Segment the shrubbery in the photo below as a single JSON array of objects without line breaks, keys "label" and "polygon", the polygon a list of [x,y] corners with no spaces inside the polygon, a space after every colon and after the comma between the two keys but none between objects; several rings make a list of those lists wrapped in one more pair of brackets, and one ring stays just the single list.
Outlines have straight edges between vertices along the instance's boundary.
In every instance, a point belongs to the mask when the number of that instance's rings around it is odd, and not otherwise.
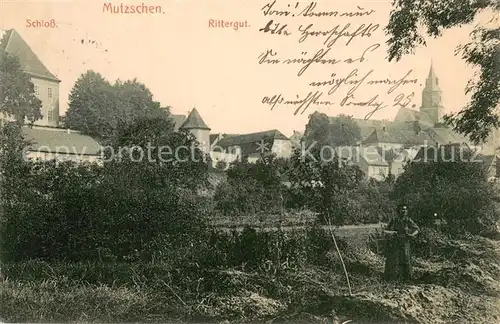
[{"label": "shrubbery", "polygon": [[[410,216],[420,225],[428,227],[435,227],[436,221],[445,221],[446,225],[442,227],[445,231],[454,233],[461,232],[480,233],[494,231],[499,220],[499,215],[495,203],[497,195],[491,183],[487,183],[484,167],[481,163],[463,161],[457,162],[449,162],[438,161],[423,163],[413,163],[407,166],[406,170],[397,180],[391,197],[397,202],[406,204],[409,208]],[[433,216],[436,212],[439,218]]]},{"label": "shrubbery", "polygon": [[[50,261],[63,260],[71,261],[94,260],[106,261],[151,260],[164,258],[168,251],[174,250],[179,251],[191,246],[204,232],[204,216],[208,213],[206,199],[197,195],[197,190],[206,184],[206,164],[200,162],[172,165],[164,165],[147,161],[133,163],[128,156],[116,157],[102,166],[95,164],[76,164],[72,162],[22,161],[20,153],[25,143],[17,126],[8,125],[2,129],[2,185],[1,246],[2,260],[16,261],[37,258]],[[174,147],[181,145],[189,147],[194,139],[186,134],[170,132],[163,119],[139,122],[124,133],[120,145],[133,144],[138,145],[145,144],[132,140],[144,138],[142,131],[154,129],[164,133],[154,137],[149,134],[149,139],[155,138],[157,147],[167,144]]]},{"label": "shrubbery", "polygon": [[226,215],[234,217],[238,215],[253,214],[269,214],[282,212],[283,208],[300,210],[307,209],[316,212],[320,216],[319,220],[324,223],[330,222],[335,225],[374,223],[387,220],[393,212],[393,204],[386,193],[381,192],[379,183],[365,183],[362,172],[357,166],[348,165],[334,156],[330,162],[323,162],[319,156],[319,152],[315,151],[312,156],[303,156],[300,150],[296,150],[290,160],[285,162],[280,161],[271,155],[262,157],[255,165],[245,161],[233,163],[227,171],[228,180],[217,187],[214,197],[215,204],[218,211]]},{"label": "shrubbery", "polygon": [[215,190],[214,199],[216,209],[226,215],[232,216],[246,214],[278,214],[282,211],[285,188],[282,182],[282,177],[280,173],[284,171],[283,161],[277,158],[273,154],[268,156],[264,156],[254,164],[250,163],[246,160],[233,162],[226,172],[227,176],[227,180],[219,184]]},{"label": "shrubbery", "polygon": [[115,175],[113,171],[93,165],[76,165],[70,162],[58,164],[50,162],[31,163],[22,180],[22,184],[16,194],[4,200],[2,223],[2,250],[4,258],[15,260],[37,258],[48,260],[124,260],[137,254],[149,259],[167,247],[179,248],[185,240],[182,236],[195,237],[202,227],[203,204],[198,202],[192,193],[168,187],[160,188],[148,188],[136,186],[116,186]]}]

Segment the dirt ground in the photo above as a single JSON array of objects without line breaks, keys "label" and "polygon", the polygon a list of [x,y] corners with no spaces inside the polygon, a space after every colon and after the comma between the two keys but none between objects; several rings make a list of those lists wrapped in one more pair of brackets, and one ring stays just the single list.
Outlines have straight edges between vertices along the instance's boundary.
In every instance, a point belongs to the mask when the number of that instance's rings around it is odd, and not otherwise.
[{"label": "dirt ground", "polygon": [[[232,297],[232,301],[222,301],[218,306],[239,304],[241,309],[247,307],[252,308],[251,317],[261,317],[272,318],[268,323],[413,323],[425,324],[446,323],[462,323],[493,324],[500,323],[500,242],[480,237],[471,236],[466,238],[456,239],[437,239],[425,247],[430,251],[419,251],[423,256],[416,257],[414,267],[414,280],[409,284],[386,283],[380,279],[384,265],[384,258],[368,249],[356,247],[343,252],[346,263],[353,295],[349,295],[345,278],[339,270],[334,275],[330,272],[296,270],[295,276],[287,274],[288,282],[274,283],[280,286],[288,286],[288,300],[266,298],[255,292],[249,292],[238,297]],[[241,281],[241,273],[226,273],[229,281]],[[332,267],[341,267],[336,254],[332,250]],[[245,287],[252,287],[251,283],[247,281]],[[279,277],[272,280],[279,282]]]}]

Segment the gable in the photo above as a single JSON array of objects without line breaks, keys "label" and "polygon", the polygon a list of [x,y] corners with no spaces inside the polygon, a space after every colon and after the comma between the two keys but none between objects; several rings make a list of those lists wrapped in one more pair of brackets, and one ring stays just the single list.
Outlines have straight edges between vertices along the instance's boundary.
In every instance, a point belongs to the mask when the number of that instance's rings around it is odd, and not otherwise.
[{"label": "gable", "polygon": [[233,136],[227,136],[221,139],[217,142],[216,146],[222,148],[226,150],[231,148],[238,147],[241,149],[241,153],[245,155],[254,155],[266,152],[271,151],[275,140],[290,140],[283,134],[277,130],[271,130],[267,131]]}]

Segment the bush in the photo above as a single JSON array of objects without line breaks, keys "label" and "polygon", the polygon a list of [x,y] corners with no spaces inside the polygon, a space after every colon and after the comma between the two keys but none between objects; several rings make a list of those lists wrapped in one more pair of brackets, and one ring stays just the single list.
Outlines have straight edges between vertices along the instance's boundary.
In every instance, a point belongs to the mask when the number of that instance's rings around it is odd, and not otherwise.
[{"label": "bush", "polygon": [[236,161],[231,164],[226,172],[227,174],[227,181],[220,183],[216,188],[214,196],[215,205],[217,210],[226,215],[256,214],[263,213],[280,213],[283,203],[283,196],[284,188],[279,172],[281,161],[274,155],[263,156],[254,164],[245,161]]},{"label": "bush", "polygon": [[475,233],[492,232],[495,228],[500,216],[495,207],[496,194],[491,184],[486,181],[485,171],[481,163],[467,162],[440,162],[414,163],[410,164],[402,175],[398,178],[391,195],[398,204],[406,204],[409,208],[409,214],[420,226],[434,227],[436,220],[433,213],[438,213],[439,220],[444,221],[448,224],[442,227],[445,231],[452,233],[466,232]]},{"label": "bush", "polygon": [[70,162],[58,164],[51,162],[38,162],[30,164],[29,172],[24,175],[18,192],[4,203],[1,232],[2,236],[1,249],[3,258],[10,260],[25,260],[35,258],[47,260],[124,260],[134,256],[148,259],[168,248],[176,249],[186,243],[187,237],[196,236],[202,229],[203,204],[195,196],[177,189],[167,187],[162,189],[127,186],[115,186],[111,175],[105,173],[106,169],[93,165],[77,165]]},{"label": "bush", "polygon": [[[28,144],[24,141],[20,128],[2,127],[0,135],[2,171],[1,183],[3,191],[1,202],[2,211],[0,233],[3,239],[0,244],[0,252],[3,260],[26,260],[36,258],[53,261],[60,260],[74,261],[91,260],[109,261],[158,260],[162,258],[185,258],[185,250],[191,247],[205,231],[203,216],[207,214],[210,207],[205,198],[199,196],[197,192],[207,186],[207,166],[199,149],[194,150],[195,158],[191,160],[190,152],[182,151],[185,156],[178,157],[187,162],[162,163],[155,161],[132,161],[133,151],[124,155],[116,154],[101,166],[96,164],[77,164],[73,162],[39,161],[23,161],[22,150]],[[120,147],[150,146],[156,149],[160,147],[192,147],[195,143],[194,137],[184,132],[172,132],[169,122],[162,118],[152,119],[144,118],[123,131],[116,144]]]}]

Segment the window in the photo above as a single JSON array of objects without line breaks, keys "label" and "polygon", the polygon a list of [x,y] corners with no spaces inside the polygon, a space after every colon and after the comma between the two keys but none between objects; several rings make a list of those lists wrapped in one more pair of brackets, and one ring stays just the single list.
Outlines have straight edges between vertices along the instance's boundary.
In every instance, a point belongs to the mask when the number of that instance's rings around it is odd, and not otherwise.
[{"label": "window", "polygon": [[52,88],[48,88],[48,98],[51,99],[52,97]]},{"label": "window", "polygon": [[39,86],[38,85],[34,85],[34,89],[35,95],[39,95],[40,94],[39,91]]},{"label": "window", "polygon": [[48,113],[48,121],[53,121],[54,116],[53,115],[53,110],[49,110]]}]

